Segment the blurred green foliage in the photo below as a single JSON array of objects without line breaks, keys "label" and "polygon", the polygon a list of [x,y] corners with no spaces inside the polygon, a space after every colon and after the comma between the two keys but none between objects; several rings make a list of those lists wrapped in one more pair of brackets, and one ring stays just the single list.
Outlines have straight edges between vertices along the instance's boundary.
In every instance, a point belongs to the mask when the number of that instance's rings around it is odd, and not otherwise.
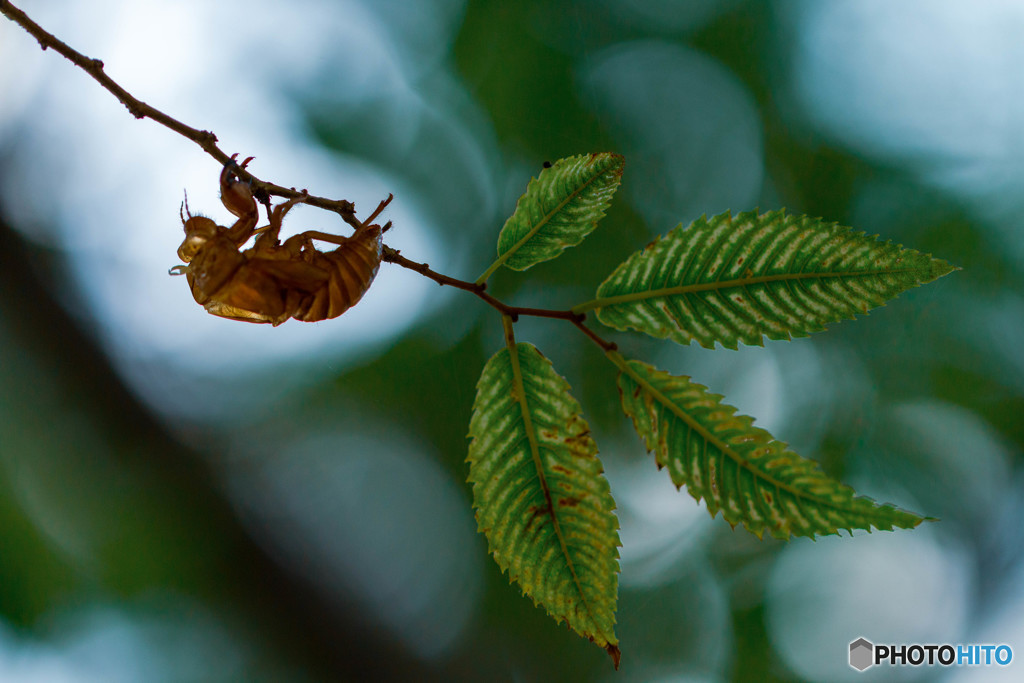
[{"label": "blurred green foliage", "polygon": [[[261,525],[288,517],[268,498],[262,522],[249,520],[232,487],[232,459],[266,433],[313,433],[338,416],[399,426],[459,489],[468,518],[466,432],[477,378],[486,359],[500,346],[500,322],[494,312],[459,292],[393,342],[353,360],[322,355],[303,367],[268,367],[231,381],[259,396],[301,374],[269,406],[209,422],[162,414],[125,388],[94,323],[51,250],[15,235],[26,213],[3,206],[0,314],[0,674],[26,643],[45,643],[59,652],[75,629],[68,616],[104,609],[156,615],[190,630],[197,615],[209,615],[227,631],[226,645],[172,649],[173,639],[153,638],[136,656],[196,658],[200,671],[165,668],[164,680],[828,680],[794,658],[778,625],[795,619],[774,601],[781,581],[772,571],[791,546],[732,530],[720,519],[701,523],[693,547],[671,536],[659,546],[656,579],[642,578],[634,551],[672,522],[624,503],[636,481],[613,475],[646,456],[624,443],[629,427],[619,408],[613,369],[589,342],[546,321],[523,323],[516,337],[536,344],[568,379],[603,450],[621,515],[641,520],[625,531],[619,631],[623,670],[613,677],[608,660],[528,602],[490,560],[480,563],[481,588],[455,641],[430,657],[395,637],[342,578],[305,574],[318,543],[284,550],[263,536]],[[840,222],[935,254],[964,268],[963,272],[909,293],[865,318],[780,348],[709,351],[690,347],[659,351],[652,342],[608,333],[633,357],[658,357],[660,366],[706,385],[737,367],[805,370],[806,382],[775,387],[709,386],[759,418],[744,402],[768,396],[774,434],[869,496],[944,518],[923,536],[977,573],[962,582],[974,622],[985,623],[1022,567],[1020,533],[1012,519],[1021,502],[1019,474],[1024,446],[1024,371],[1018,344],[1024,269],[970,202],[928,181],[926,174],[824,136],[804,117],[795,115],[788,80],[798,37],[788,16],[803,5],[748,2],[711,3],[705,19],[692,25],[640,22],[626,3],[468,1],[436,73],[422,73],[410,86],[430,104],[407,145],[397,143],[388,122],[404,120],[398,99],[336,100],[328,87],[292,93],[308,132],[325,149],[359,158],[391,172],[415,193],[438,235],[470,280],[491,262],[501,222],[542,162],[582,152],[623,151],[629,140],[597,110],[582,78],[602,49],[641,39],[697,51],[724,66],[757,104],[765,174],[754,203]],[[489,291],[516,305],[564,307],[588,299],[598,283],[624,257],[673,225],[647,225],[643,208],[622,199],[583,246],[524,274],[498,272]],[[955,451],[942,454],[922,435],[937,417],[959,416]],[[811,608],[822,610],[844,589],[825,583]],[[449,540],[486,552],[483,538],[452,532]],[[465,88],[466,99],[447,98],[440,76]],[[981,482],[1000,483],[988,502],[970,492]],[[627,156],[621,197],[630,190],[633,160]],[[685,110],[656,113],[686,126]],[[909,613],[931,614],[923,601],[903,606]],[[874,537],[842,540],[869,549]],[[961,473],[952,483],[935,472]],[[288,21],[317,21],[305,12]]]}]

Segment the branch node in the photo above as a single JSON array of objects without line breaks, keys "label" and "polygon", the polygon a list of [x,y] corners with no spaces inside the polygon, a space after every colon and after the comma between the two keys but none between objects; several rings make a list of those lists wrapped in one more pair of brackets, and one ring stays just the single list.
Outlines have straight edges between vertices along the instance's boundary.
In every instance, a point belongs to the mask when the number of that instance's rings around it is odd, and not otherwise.
[{"label": "branch node", "polygon": [[94,58],[90,60],[93,68],[99,71],[104,70],[104,62],[99,59]]}]

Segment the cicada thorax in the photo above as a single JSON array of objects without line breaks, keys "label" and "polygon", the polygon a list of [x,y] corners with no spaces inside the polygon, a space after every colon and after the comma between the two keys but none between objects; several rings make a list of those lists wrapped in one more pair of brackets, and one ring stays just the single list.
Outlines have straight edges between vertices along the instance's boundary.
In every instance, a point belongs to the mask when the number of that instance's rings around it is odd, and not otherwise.
[{"label": "cicada thorax", "polygon": [[217,294],[235,275],[245,262],[245,258],[231,242],[225,238],[213,238],[198,250],[186,273],[188,283],[197,303],[204,304]]},{"label": "cicada thorax", "polygon": [[303,251],[306,262],[327,272],[328,278],[321,288],[304,298],[292,317],[309,323],[338,317],[358,302],[369,288],[378,272],[382,256],[382,228],[378,225],[370,225],[361,228],[345,242],[332,251],[322,252],[309,247]]},{"label": "cicada thorax", "polygon": [[255,261],[239,251],[233,242],[224,234],[205,243],[192,260],[186,274],[194,299],[210,313],[220,317],[252,322],[279,324],[289,318],[287,297],[275,272],[262,267],[260,261]]}]

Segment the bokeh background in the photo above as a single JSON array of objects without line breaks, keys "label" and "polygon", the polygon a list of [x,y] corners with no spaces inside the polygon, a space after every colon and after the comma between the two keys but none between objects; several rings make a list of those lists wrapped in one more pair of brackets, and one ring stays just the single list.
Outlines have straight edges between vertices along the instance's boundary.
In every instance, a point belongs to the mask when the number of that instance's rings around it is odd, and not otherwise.
[{"label": "bokeh background", "polygon": [[[488,556],[470,509],[465,436],[478,372],[501,343],[500,320],[479,301],[386,263],[365,301],[337,321],[270,328],[213,318],[192,302],[184,279],[167,277],[182,235],[177,212],[186,188],[192,208],[227,222],[217,198],[217,165],[196,146],[148,120],[138,121],[92,80],[6,19],[0,25],[0,680],[21,682],[446,680],[661,681],[1020,680],[1020,661],[1007,669],[852,671],[846,662],[849,641],[1008,643],[1024,658],[1024,462],[1024,86],[1024,5],[1014,0],[929,1],[523,0],[94,1],[21,1],[30,16],[85,54],[105,60],[108,73],[139,98],[196,127],[215,131],[224,150],[257,157],[252,170],[265,179],[355,201],[363,216],[391,191],[389,244],[445,273],[472,280],[491,262],[498,230],[542,162],[586,151],[618,151],[627,158],[625,179],[609,216],[583,245],[524,274],[498,272],[491,291],[514,304],[565,308],[586,299],[616,264],[655,236],[705,213],[782,207],[855,226],[945,258],[964,269],[814,338],[731,351],[689,348],[611,333],[627,353],[703,383],[862,494],[942,519],[911,531],[776,542],[728,528],[658,472],[618,408],[614,369],[583,336],[556,321],[522,321],[516,335],[537,345],[569,380],[600,445],[623,531],[619,621],[623,670],[519,595]],[[337,217],[301,206],[288,219],[293,229],[343,230]]]}]

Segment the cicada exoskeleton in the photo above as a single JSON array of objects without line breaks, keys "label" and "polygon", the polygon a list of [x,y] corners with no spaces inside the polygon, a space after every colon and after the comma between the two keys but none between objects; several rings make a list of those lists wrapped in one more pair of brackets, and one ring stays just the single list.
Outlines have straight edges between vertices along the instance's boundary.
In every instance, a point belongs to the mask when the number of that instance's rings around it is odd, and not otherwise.
[{"label": "cicada exoskeleton", "polygon": [[[278,325],[290,318],[311,322],[337,317],[359,301],[368,289],[378,271],[381,259],[383,227],[371,223],[390,202],[390,196],[348,237],[313,231],[304,232],[280,242],[279,236],[284,217],[295,205],[306,200],[302,195],[288,200],[269,210],[269,224],[257,230],[258,208],[249,184],[237,179],[234,158],[221,172],[221,203],[239,219],[230,227],[219,226],[210,218],[188,214],[186,203],[181,217],[186,236],[177,253],[187,265],[176,267],[177,274],[185,274],[195,300],[211,314],[230,319]],[[339,245],[333,250],[325,252],[315,249],[314,239]],[[252,248],[240,251],[254,234],[256,238]],[[242,162],[243,169],[251,159]]]}]

